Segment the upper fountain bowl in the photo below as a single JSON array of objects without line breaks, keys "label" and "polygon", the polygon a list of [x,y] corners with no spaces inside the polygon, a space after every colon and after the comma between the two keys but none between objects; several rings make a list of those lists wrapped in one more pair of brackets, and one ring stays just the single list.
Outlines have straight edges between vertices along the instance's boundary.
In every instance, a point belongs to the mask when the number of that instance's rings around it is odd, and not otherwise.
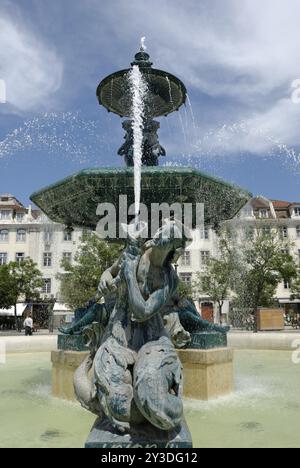
[{"label": "upper fountain bowl", "polygon": [[[150,56],[143,49],[135,55],[135,59],[131,66],[138,65],[143,75],[148,88],[146,107],[147,117],[154,118],[167,115],[179,109],[186,101],[187,91],[185,85],[176,77],[170,73],[152,68],[152,64],[150,61]],[[114,73],[102,80],[97,89],[97,95],[100,105],[102,105],[110,112],[112,112],[122,117],[132,117],[131,113],[132,105],[129,78],[130,69],[126,69]]]}]

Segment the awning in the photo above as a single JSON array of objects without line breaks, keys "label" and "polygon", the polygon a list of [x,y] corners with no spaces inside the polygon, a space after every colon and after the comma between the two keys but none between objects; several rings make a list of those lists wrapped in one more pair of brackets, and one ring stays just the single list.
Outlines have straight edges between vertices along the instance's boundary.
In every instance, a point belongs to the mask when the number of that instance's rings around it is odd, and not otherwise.
[{"label": "awning", "polygon": [[[9,309],[0,309],[0,316],[14,316],[15,314],[15,310],[14,306]],[[17,316],[20,317],[22,316],[27,306],[27,304],[23,303],[18,303],[17,306]]]},{"label": "awning", "polygon": [[54,305],[53,312],[54,315],[58,315],[65,314],[73,313],[73,312],[70,307],[66,304],[56,302]]},{"label": "awning", "polygon": [[279,303],[282,304],[300,304],[300,300],[298,299],[294,300],[286,299],[279,299]]}]

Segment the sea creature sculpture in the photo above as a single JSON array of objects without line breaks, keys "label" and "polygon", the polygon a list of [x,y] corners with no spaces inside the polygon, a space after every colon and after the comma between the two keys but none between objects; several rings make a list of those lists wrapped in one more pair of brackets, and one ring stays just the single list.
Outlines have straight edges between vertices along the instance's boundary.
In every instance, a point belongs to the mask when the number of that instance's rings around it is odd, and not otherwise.
[{"label": "sea creature sculpture", "polygon": [[[150,119],[145,122],[143,129],[143,141],[142,146],[143,150],[142,163],[143,166],[158,166],[160,156],[165,156],[166,152],[164,148],[160,145],[158,137],[157,132],[160,126],[160,123],[154,120]],[[123,128],[126,132],[124,139],[126,139],[124,143],[120,148],[118,152],[119,156],[124,156],[125,162],[128,167],[134,167],[133,152],[133,135],[132,120],[125,120],[122,124]]]},{"label": "sea creature sculpture", "polygon": [[[174,347],[164,326],[162,311],[177,291],[178,277],[172,265],[173,258],[177,251],[185,246],[186,238],[182,238],[182,233],[176,222],[167,222],[152,239],[143,244],[138,239],[130,238],[120,260],[101,278],[100,291],[104,288],[115,289],[115,303],[106,327],[99,341],[99,335],[90,340],[91,354],[76,372],[74,380],[77,397],[84,407],[109,420],[113,428],[122,433],[129,431],[132,425],[146,422],[164,431],[169,431],[179,426],[182,419],[183,411],[181,398],[182,392],[182,368]],[[93,379],[89,379],[89,372],[93,367]]]}]

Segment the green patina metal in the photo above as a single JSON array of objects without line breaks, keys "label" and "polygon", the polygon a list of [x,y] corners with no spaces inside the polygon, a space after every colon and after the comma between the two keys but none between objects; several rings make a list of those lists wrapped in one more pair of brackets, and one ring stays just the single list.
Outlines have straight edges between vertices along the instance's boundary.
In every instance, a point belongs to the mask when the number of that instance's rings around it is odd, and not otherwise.
[{"label": "green patina metal", "polygon": [[[91,228],[95,228],[100,218],[95,214],[99,203],[111,203],[118,209],[120,195],[127,195],[128,207],[134,203],[134,171],[130,168],[115,168],[113,169],[92,169],[82,171],[32,195],[31,200],[54,221],[68,225]],[[167,203],[171,205],[176,202],[183,203],[203,203],[205,211],[205,223],[214,225],[224,220],[232,218],[251,197],[250,193],[236,186],[224,182],[192,168],[176,167],[144,167],[142,171],[142,193],[141,200],[149,209],[153,203]]]},{"label": "green patina metal", "polygon": [[[142,50],[135,55],[135,59],[131,65],[138,65],[147,84],[148,91],[146,105],[148,118],[153,118],[161,116],[165,116],[177,110],[185,103],[187,94],[186,88],[182,81],[173,75],[165,71],[154,69],[153,70],[149,55]],[[129,74],[132,69],[126,69],[114,73],[102,80],[97,89],[97,96],[100,104],[104,106],[109,112],[112,112],[122,117],[132,117],[132,104],[129,80]]]},{"label": "green patina metal", "polygon": [[87,347],[84,340],[84,336],[81,334],[79,335],[58,335],[58,350],[76,351],[79,352],[88,351]]},{"label": "green patina metal", "polygon": [[192,349],[211,349],[223,347],[227,347],[227,334],[218,332],[210,331],[204,332],[206,331],[202,331],[198,333],[191,333],[191,341],[187,347],[187,348]]}]

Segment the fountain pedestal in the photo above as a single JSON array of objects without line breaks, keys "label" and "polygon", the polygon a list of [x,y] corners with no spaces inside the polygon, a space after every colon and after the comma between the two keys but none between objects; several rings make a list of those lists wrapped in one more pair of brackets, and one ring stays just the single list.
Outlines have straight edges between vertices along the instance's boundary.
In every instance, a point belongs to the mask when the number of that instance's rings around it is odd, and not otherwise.
[{"label": "fountain pedestal", "polygon": [[149,424],[139,425],[131,428],[130,433],[122,434],[115,431],[108,420],[102,420],[98,419],[95,423],[89,435],[84,448],[96,448],[100,449],[105,448],[167,448],[173,449],[176,448],[192,448],[192,440],[190,432],[185,421],[184,420],[179,428],[168,432],[160,430]]},{"label": "fountain pedestal", "polygon": [[199,400],[212,400],[230,394],[234,391],[234,369],[233,365],[234,351],[230,348],[215,348],[213,349],[194,349],[178,350],[178,354],[183,366],[184,390],[184,397]]},{"label": "fountain pedestal", "polygon": [[[215,348],[213,349],[197,349],[177,350],[180,359],[183,365],[184,387],[184,397],[199,400],[209,400],[230,394],[234,391],[234,372],[233,363],[234,353],[231,348]],[[71,401],[76,400],[73,383],[73,379],[74,373],[88,355],[88,352],[83,352],[68,350],[59,350],[57,351],[52,351],[51,357],[52,363],[52,392],[53,396]]]},{"label": "fountain pedestal", "polygon": [[55,397],[71,401],[76,401],[73,380],[74,374],[78,368],[82,363],[89,353],[88,351],[82,352],[70,350],[59,350],[55,351],[52,351],[51,355],[52,369],[52,395]]}]

